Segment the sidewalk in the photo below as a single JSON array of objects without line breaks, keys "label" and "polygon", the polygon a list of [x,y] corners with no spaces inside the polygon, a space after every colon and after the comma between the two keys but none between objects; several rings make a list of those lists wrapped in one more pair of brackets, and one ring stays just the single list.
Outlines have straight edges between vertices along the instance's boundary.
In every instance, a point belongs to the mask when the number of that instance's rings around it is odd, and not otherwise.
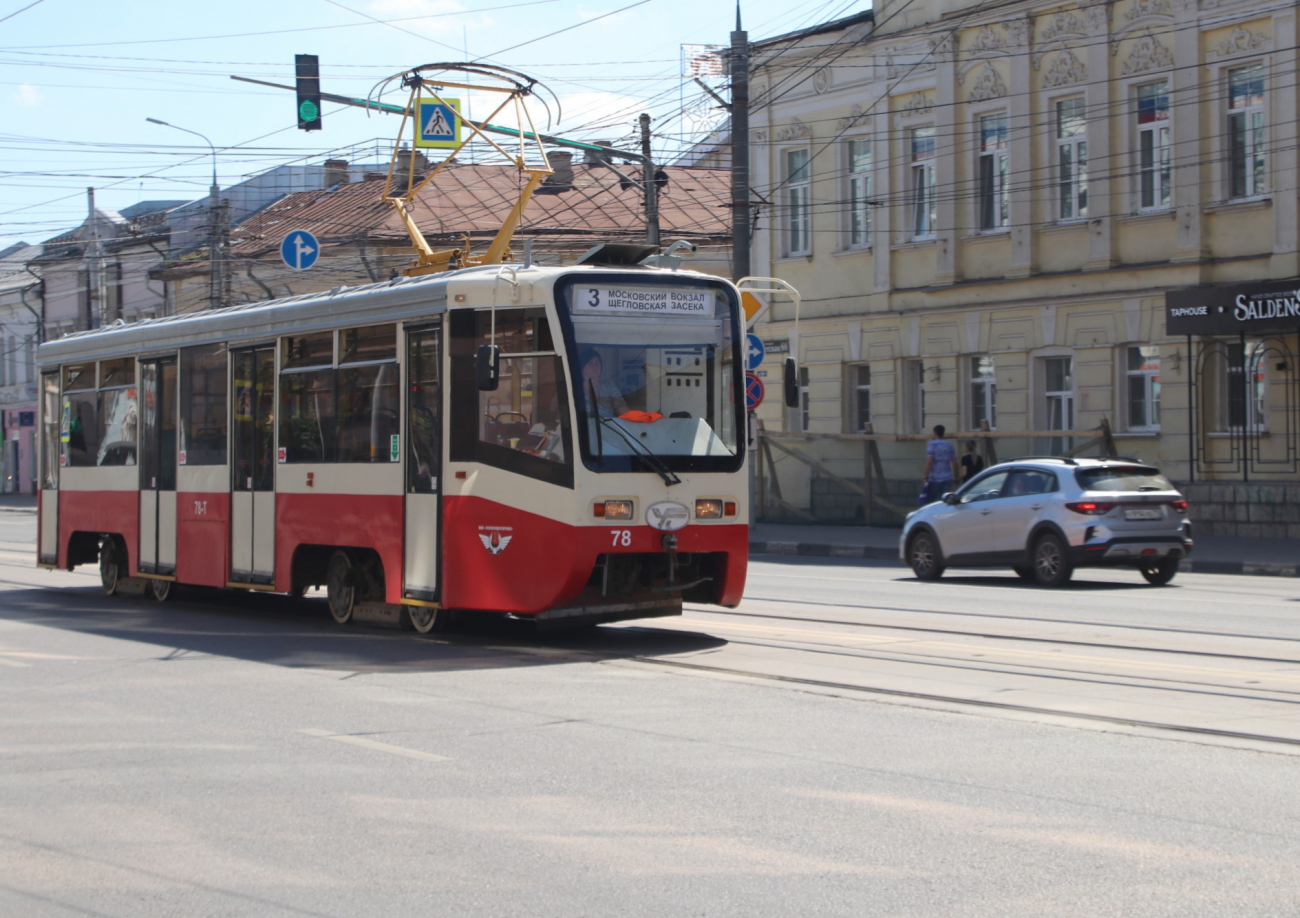
[{"label": "sidewalk", "polygon": [[[755,524],[750,527],[749,549],[752,555],[853,558],[901,563],[898,559],[898,541],[902,529],[877,527],[768,524]],[[1203,573],[1290,576],[1300,576],[1300,540],[1240,538],[1197,536],[1191,557],[1181,563],[1181,571]]]},{"label": "sidewalk", "polygon": [[37,507],[37,496],[29,494],[0,494],[0,511],[35,512]]}]

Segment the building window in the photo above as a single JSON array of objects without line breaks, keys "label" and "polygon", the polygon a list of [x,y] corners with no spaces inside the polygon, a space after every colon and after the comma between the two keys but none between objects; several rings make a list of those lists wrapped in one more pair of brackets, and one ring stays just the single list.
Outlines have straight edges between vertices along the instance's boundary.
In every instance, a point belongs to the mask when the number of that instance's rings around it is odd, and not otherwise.
[{"label": "building window", "polygon": [[1081,219],[1087,217],[1087,164],[1086,111],[1084,99],[1077,98],[1057,102],[1057,127],[1056,128],[1059,201],[1059,216],[1061,220]]},{"label": "building window", "polygon": [[[1044,359],[1045,385],[1045,409],[1046,429],[1056,431],[1071,430],[1074,426],[1074,395],[1071,357],[1054,357]],[[1057,454],[1070,448],[1071,442],[1069,438],[1054,438],[1049,441],[1048,453]]]},{"label": "building window", "polygon": [[1160,210],[1170,207],[1171,189],[1170,152],[1171,148],[1169,93],[1167,81],[1138,87],[1138,126],[1139,206],[1141,210]]},{"label": "building window", "polygon": [[1229,193],[1231,198],[1249,197],[1262,194],[1265,190],[1264,115],[1264,72],[1262,63],[1229,70],[1228,77],[1229,90],[1228,121],[1230,186]]},{"label": "building window", "polygon": [[811,253],[810,175],[809,152],[806,148],[787,152],[786,157],[787,173],[786,177],[788,214],[787,254],[791,256],[807,255]]},{"label": "building window", "polygon": [[871,413],[871,369],[869,365],[855,365],[850,367],[850,433],[863,433],[872,422]]},{"label": "building window", "polygon": [[919,239],[934,237],[937,214],[936,206],[935,131],[933,126],[912,129],[911,138],[913,237]]},{"label": "building window", "polygon": [[1128,426],[1130,430],[1158,430],[1160,425],[1160,360],[1158,346],[1132,346],[1127,349],[1127,384]]},{"label": "building window", "polygon": [[1224,363],[1226,371],[1221,384],[1226,390],[1226,399],[1220,399],[1227,412],[1221,412],[1220,430],[1240,431],[1245,427],[1253,431],[1266,430],[1267,408],[1266,350],[1260,341],[1247,341],[1244,348],[1240,343],[1227,344],[1227,359]]},{"label": "building window", "polygon": [[848,194],[850,207],[849,222],[849,247],[863,248],[870,245],[871,222],[870,199],[872,191],[871,180],[872,154],[870,140],[850,140],[848,144],[848,169],[849,181]]},{"label": "building window", "polygon": [[904,405],[907,433],[924,433],[926,422],[926,398],[923,360],[909,360],[904,363]]},{"label": "building window", "polygon": [[1007,115],[1003,113],[980,117],[979,190],[979,225],[981,230],[1000,229],[1009,225],[1008,163],[1007,140]]},{"label": "building window", "polygon": [[972,430],[983,430],[983,423],[987,421],[988,429],[996,430],[996,388],[995,359],[990,356],[977,356],[971,358],[971,382]]}]

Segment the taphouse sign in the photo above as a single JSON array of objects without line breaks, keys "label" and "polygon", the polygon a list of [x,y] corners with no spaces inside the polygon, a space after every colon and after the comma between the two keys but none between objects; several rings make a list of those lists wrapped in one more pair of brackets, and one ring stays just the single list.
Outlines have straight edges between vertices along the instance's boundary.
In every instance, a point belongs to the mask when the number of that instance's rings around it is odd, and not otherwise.
[{"label": "taphouse sign", "polygon": [[1169,335],[1214,335],[1247,333],[1285,329],[1300,329],[1300,279],[1288,281],[1188,288],[1166,292],[1166,330]]}]

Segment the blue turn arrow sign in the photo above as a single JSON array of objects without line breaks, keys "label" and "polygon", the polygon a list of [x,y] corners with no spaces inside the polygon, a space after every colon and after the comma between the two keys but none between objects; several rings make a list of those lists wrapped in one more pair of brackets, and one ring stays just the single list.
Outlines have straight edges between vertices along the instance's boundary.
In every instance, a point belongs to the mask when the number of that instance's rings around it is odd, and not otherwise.
[{"label": "blue turn arrow sign", "polygon": [[280,248],[282,259],[289,268],[296,270],[305,270],[311,268],[316,262],[319,256],[320,247],[315,237],[309,232],[302,230],[298,230],[289,232],[285,237]]},{"label": "blue turn arrow sign", "polygon": [[765,358],[765,347],[761,339],[757,336],[753,334],[747,334],[746,367],[747,371],[754,371],[761,365]]}]

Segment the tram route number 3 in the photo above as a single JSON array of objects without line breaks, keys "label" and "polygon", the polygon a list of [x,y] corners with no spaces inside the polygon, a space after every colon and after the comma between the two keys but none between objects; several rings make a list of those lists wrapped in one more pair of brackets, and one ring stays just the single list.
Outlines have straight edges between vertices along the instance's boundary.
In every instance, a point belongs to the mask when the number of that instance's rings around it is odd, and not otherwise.
[{"label": "tram route number 3", "polygon": [[613,540],[612,545],[616,547],[619,546],[626,547],[631,545],[632,538],[632,534],[630,530],[613,530],[612,533]]}]

